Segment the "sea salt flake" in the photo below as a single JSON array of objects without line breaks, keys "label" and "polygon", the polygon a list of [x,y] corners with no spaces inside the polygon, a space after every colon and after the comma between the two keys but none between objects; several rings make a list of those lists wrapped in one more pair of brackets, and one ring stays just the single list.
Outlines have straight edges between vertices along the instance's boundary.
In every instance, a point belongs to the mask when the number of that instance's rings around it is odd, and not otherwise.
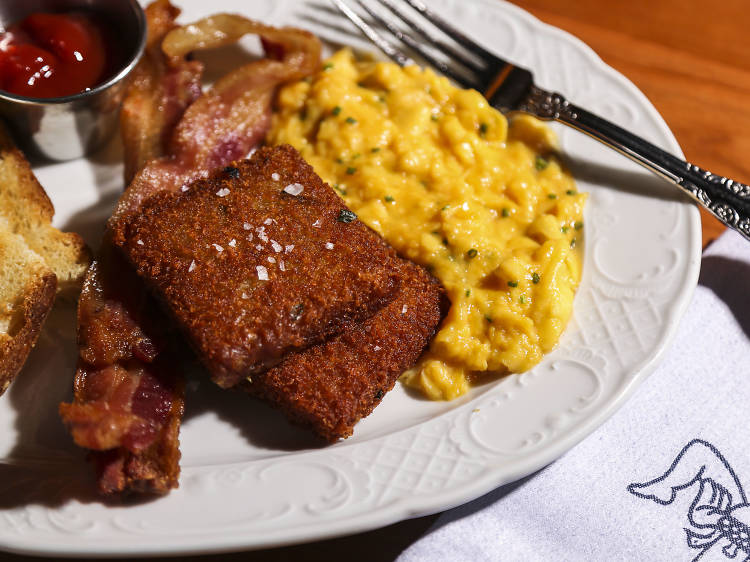
[{"label": "sea salt flake", "polygon": [[285,253],[289,253],[290,252],[294,249],[295,246],[292,244],[290,245],[286,245],[285,248]]},{"label": "sea salt flake", "polygon": [[263,248],[264,247],[260,244],[258,244],[255,246],[256,250],[261,251]]},{"label": "sea salt flake", "polygon": [[311,225],[316,228],[320,228],[321,226],[321,221],[322,220],[318,219]]},{"label": "sea salt flake", "polygon": [[271,242],[272,247],[274,251],[278,253],[282,251],[283,248],[279,243],[272,239]]},{"label": "sea salt flake", "polygon": [[224,197],[227,196],[230,192],[231,191],[227,188],[223,188],[216,192],[216,195],[220,197]]},{"label": "sea salt flake", "polygon": [[245,222],[243,225],[243,229],[246,230],[250,230],[252,229],[252,225],[249,223]]},{"label": "sea salt flake", "polygon": [[268,280],[269,278],[267,269],[263,266],[256,266],[257,274],[259,280]]},{"label": "sea salt flake", "polygon": [[279,265],[280,270],[282,271],[286,271],[285,264],[284,260],[280,260]]},{"label": "sea salt flake", "polygon": [[227,244],[231,247],[236,247],[237,241],[236,243],[236,239],[233,239]]},{"label": "sea salt flake", "polygon": [[246,238],[248,241],[252,241],[253,239],[253,234],[251,233],[250,232]]},{"label": "sea salt flake", "polygon": [[334,248],[334,244],[330,242],[327,242],[325,245],[326,249],[331,250]]},{"label": "sea salt flake", "polygon": [[406,314],[407,310],[408,310],[408,306],[407,305],[403,305],[401,312],[401,314]]},{"label": "sea salt flake", "polygon": [[242,299],[247,299],[250,297],[244,292],[243,291],[241,295]]},{"label": "sea salt flake", "polygon": [[188,269],[188,272],[190,272],[194,271],[196,267],[196,263],[195,260],[192,260],[190,265]]},{"label": "sea salt flake", "polygon": [[137,244],[141,246],[145,245],[144,244],[144,243],[141,239],[137,240]]},{"label": "sea salt flake", "polygon": [[276,259],[274,257],[270,256],[269,255],[267,259],[269,263],[276,263]]},{"label": "sea salt flake", "polygon": [[269,225],[276,221],[272,218],[267,218],[264,222],[265,225]]},{"label": "sea salt flake", "polygon": [[378,351],[382,348],[381,347],[376,345],[374,348],[374,351]]},{"label": "sea salt flake", "polygon": [[278,173],[274,172],[271,176],[271,177],[273,180],[274,181],[278,181],[280,180],[280,176]]},{"label": "sea salt flake", "polygon": [[185,185],[181,186],[181,191],[183,192],[187,192],[189,190],[189,186],[188,185]]},{"label": "sea salt flake", "polygon": [[216,251],[220,253],[223,252],[223,247],[215,243],[211,245],[216,249]]},{"label": "sea salt flake", "polygon": [[304,188],[305,187],[298,183],[288,184],[283,190],[283,191],[293,196],[297,196],[303,192]]}]

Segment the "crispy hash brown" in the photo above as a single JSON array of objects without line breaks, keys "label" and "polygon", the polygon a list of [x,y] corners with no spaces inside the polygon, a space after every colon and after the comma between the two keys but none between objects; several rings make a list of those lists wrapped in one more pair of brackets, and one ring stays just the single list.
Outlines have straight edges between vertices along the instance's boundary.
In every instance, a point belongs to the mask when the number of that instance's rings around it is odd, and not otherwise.
[{"label": "crispy hash brown", "polygon": [[433,335],[447,307],[447,300],[439,283],[421,267],[400,259],[401,289],[395,299],[363,323],[352,323],[339,335],[323,343],[290,355],[279,365],[264,373],[251,377],[242,383],[242,389],[280,409],[291,421],[309,428],[329,442],[351,435],[355,424],[370,413],[380,402],[385,393],[391,390],[402,372],[413,366]]},{"label": "crispy hash brown", "polygon": [[338,333],[350,323],[365,320],[392,299],[398,289],[399,261],[372,231],[363,225],[292,147],[260,148],[252,159],[241,161],[187,187],[180,194],[162,193],[151,197],[138,212],[122,218],[115,227],[113,240],[164,303],[218,384],[227,388],[278,363],[289,352],[300,350]]}]

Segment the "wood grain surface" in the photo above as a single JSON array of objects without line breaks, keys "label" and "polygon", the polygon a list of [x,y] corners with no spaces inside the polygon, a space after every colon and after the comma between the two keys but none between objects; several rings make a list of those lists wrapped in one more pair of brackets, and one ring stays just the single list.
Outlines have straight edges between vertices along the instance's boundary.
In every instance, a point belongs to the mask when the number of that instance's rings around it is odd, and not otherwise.
[{"label": "wood grain surface", "polygon": [[[747,40],[750,23],[747,0],[723,0],[719,2],[700,0],[617,0],[604,3],[597,0],[577,0],[573,2],[560,2],[556,0],[523,0],[516,3],[544,21],[574,34],[594,49],[604,61],[625,75],[643,91],[661,114],[674,133],[688,160],[715,173],[746,183],[750,182],[750,45]],[[707,213],[702,211],[704,246],[724,230],[724,226]]]},{"label": "wood grain surface", "polygon": [[[520,0],[516,3],[546,22],[571,32],[588,44],[608,63],[633,81],[655,105],[673,131],[689,160],[716,173],[747,183],[750,179],[750,46],[747,39],[750,23],[747,0],[724,0],[717,2],[702,0],[578,0],[571,2],[556,0]],[[424,533],[438,516],[433,515],[403,522],[362,534],[308,544],[256,552],[185,558],[198,562],[204,560],[278,562],[289,560],[308,561],[329,561],[353,559],[357,562],[393,560],[400,552]],[[723,228],[716,220],[704,214],[704,245],[720,234]],[[9,554],[0,554],[0,561],[34,560]]]}]

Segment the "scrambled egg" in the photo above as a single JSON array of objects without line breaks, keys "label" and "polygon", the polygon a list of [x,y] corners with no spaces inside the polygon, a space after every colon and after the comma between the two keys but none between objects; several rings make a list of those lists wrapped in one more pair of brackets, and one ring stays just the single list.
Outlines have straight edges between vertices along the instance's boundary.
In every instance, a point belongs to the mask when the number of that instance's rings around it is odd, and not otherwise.
[{"label": "scrambled egg", "polygon": [[527,371],[555,346],[571,315],[573,299],[581,274],[582,213],[586,195],[577,191],[572,178],[553,157],[556,141],[551,131],[534,119],[520,116],[509,122],[476,91],[455,88],[447,79],[417,67],[401,68],[391,63],[358,61],[345,49],[331,57],[317,76],[282,88],[269,141],[273,144],[288,143],[296,147],[322,178],[334,187],[364,222],[383,236],[400,254],[428,268],[443,284],[451,302],[450,310],[422,360],[401,379],[434,399],[452,399],[466,392],[471,381],[480,373],[502,373]]}]

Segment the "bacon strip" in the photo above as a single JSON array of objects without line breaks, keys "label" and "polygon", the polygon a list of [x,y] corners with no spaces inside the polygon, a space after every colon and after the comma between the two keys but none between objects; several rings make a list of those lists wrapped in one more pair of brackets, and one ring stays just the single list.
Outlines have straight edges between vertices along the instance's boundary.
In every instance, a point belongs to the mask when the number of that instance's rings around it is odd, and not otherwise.
[{"label": "bacon strip", "polygon": [[[186,28],[174,28],[173,21],[178,12],[165,0],[159,0],[147,8],[151,46],[164,43],[162,55],[152,47],[128,93],[122,116],[129,173],[148,160],[122,195],[108,226],[127,213],[136,212],[147,198],[160,191],[175,190],[244,155],[262,140],[269,125],[272,94],[280,83],[313,73],[319,65],[320,44],[314,36],[298,30],[276,30],[234,15],[209,18]],[[179,466],[178,431],[183,409],[182,375],[179,371],[180,359],[173,343],[171,329],[138,278],[112,246],[108,228],[99,254],[87,275],[78,308],[79,363],[75,377],[73,403],[60,405],[60,414],[78,445],[90,449],[98,470],[100,491],[106,494],[126,491],[164,493],[178,485]],[[206,41],[206,33],[194,32],[192,44],[187,29],[220,31],[221,24],[232,28],[222,41],[229,42],[248,32],[262,32],[266,51],[278,60],[262,59],[239,68],[217,82],[214,87],[188,106],[194,84],[199,83],[201,67],[184,59],[192,50],[224,44],[218,40]],[[171,107],[167,115],[161,115],[158,108]],[[157,37],[161,32],[168,33],[162,42]]]},{"label": "bacon strip", "polygon": [[169,136],[185,110],[201,93],[202,64],[196,61],[188,62],[185,57],[165,57],[161,45],[167,34],[177,27],[175,20],[181,11],[166,0],[157,0],[146,8],[148,31],[146,48],[143,57],[132,74],[120,115],[121,132],[125,147],[124,160],[125,168],[124,173],[125,185],[129,185],[135,175],[148,161],[163,156]]},{"label": "bacon strip", "polygon": [[[200,178],[206,177],[210,171],[247,155],[250,150],[262,141],[270,125],[271,101],[278,84],[302,78],[316,71],[320,63],[320,41],[308,32],[291,28],[279,29],[269,27],[236,15],[220,14],[172,31],[164,39],[163,48],[170,60],[176,60],[197,48],[212,48],[236,41],[245,33],[261,34],[266,52],[271,57],[252,62],[230,73],[216,82],[212,88],[188,107],[173,133],[167,148],[167,155],[152,161],[136,175],[132,183],[119,202],[110,224],[126,213],[137,211],[144,200],[162,190],[174,191]],[[226,25],[228,31],[222,35],[217,30]],[[189,41],[193,41],[191,50]]]}]

